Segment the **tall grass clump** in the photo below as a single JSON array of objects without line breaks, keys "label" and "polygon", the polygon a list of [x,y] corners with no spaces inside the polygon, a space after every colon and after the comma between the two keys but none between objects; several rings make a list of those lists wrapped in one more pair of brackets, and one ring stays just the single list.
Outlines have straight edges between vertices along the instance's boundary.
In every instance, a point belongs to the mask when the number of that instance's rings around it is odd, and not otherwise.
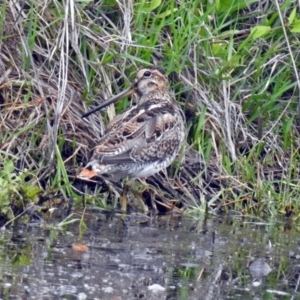
[{"label": "tall grass clump", "polygon": [[101,182],[85,184],[75,178],[78,171],[88,160],[90,152],[104,132],[105,124],[131,104],[128,98],[109,108],[106,113],[92,115],[88,120],[82,120],[81,114],[101,101],[129,86],[139,66],[161,65],[170,75],[171,88],[176,99],[186,112],[187,141],[178,158],[167,171],[148,178],[141,192],[145,201],[160,210],[176,208],[197,211],[208,205],[207,209],[217,211],[238,210],[245,214],[256,214],[274,217],[299,210],[299,116],[299,48],[300,14],[298,1],[231,0],[209,1],[120,1],[108,0],[98,1],[50,0],[38,1],[3,1],[0,5],[0,156],[0,168],[4,168],[6,161],[14,157],[14,172],[18,175],[26,169],[32,175],[21,181],[19,188],[30,183],[45,193],[60,193],[78,200],[85,196],[92,199],[105,198],[110,204],[114,203],[114,192],[119,193],[119,184],[104,178]]}]

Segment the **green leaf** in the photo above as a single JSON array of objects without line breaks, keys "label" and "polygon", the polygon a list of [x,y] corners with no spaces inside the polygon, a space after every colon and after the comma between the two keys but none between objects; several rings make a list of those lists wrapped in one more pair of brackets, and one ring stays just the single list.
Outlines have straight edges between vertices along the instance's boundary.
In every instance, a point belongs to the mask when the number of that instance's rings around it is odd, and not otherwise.
[{"label": "green leaf", "polygon": [[156,16],[158,18],[164,18],[170,15],[178,10],[178,8],[175,8],[167,10],[165,12],[161,13]]},{"label": "green leaf", "polygon": [[153,11],[155,9],[160,6],[162,1],[160,0],[152,0],[149,4],[148,2],[146,6],[145,4],[142,8],[144,11],[149,12]]},{"label": "green leaf", "polygon": [[300,20],[296,19],[296,21],[295,19],[291,27],[291,32],[298,33],[300,32]]},{"label": "green leaf", "polygon": [[11,203],[11,202],[8,197],[7,195],[6,197],[1,199],[0,204],[1,212],[4,208],[5,208],[5,210],[5,214],[6,212],[6,210],[9,208],[6,208],[5,207],[8,207]]},{"label": "green leaf", "polygon": [[296,16],[296,8],[294,8],[291,13],[289,17],[288,18],[288,22],[290,26],[293,22]]},{"label": "green leaf", "polygon": [[269,26],[256,26],[251,29],[250,37],[254,38],[252,39],[257,39],[265,35],[271,31],[271,27]]},{"label": "green leaf", "polygon": [[34,185],[26,185],[21,187],[22,194],[28,199],[29,199],[33,200],[35,197],[37,195],[42,191],[38,186]]},{"label": "green leaf", "polygon": [[222,12],[226,12],[230,13],[241,10],[242,9],[248,6],[253,3],[257,2],[257,0],[217,0],[219,1],[215,1],[215,6],[216,4],[217,11]]},{"label": "green leaf", "polygon": [[13,162],[10,160],[6,160],[8,161],[5,161],[3,170],[6,175],[10,175],[13,172],[14,168]]}]

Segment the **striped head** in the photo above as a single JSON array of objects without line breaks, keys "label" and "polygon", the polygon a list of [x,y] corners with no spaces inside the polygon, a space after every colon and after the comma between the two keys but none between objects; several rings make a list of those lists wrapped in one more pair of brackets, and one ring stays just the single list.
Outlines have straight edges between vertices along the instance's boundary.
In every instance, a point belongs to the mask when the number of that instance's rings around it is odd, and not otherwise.
[{"label": "striped head", "polygon": [[166,75],[165,71],[157,67],[147,67],[149,68],[145,68],[138,70],[137,75],[132,87],[139,96],[144,96],[151,93],[157,93],[155,92],[166,93],[168,90],[168,84],[169,84],[167,75]]}]

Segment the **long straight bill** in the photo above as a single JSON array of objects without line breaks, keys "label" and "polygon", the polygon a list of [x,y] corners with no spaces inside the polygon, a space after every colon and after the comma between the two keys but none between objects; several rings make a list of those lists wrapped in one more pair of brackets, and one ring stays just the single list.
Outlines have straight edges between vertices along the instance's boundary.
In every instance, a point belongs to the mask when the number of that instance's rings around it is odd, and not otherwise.
[{"label": "long straight bill", "polygon": [[131,87],[126,90],[120,93],[119,94],[108,99],[104,102],[95,108],[82,115],[82,118],[85,118],[96,112],[109,105],[115,102],[120,99],[130,95],[134,93],[135,91],[136,90],[132,87]]}]

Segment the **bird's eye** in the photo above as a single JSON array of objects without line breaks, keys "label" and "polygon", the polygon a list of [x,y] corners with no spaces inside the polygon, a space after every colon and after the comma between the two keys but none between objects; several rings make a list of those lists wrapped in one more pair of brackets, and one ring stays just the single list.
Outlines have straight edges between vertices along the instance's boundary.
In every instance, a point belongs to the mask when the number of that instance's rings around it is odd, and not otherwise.
[{"label": "bird's eye", "polygon": [[152,74],[151,73],[150,71],[145,71],[143,75],[144,77],[149,78],[150,78]]}]

